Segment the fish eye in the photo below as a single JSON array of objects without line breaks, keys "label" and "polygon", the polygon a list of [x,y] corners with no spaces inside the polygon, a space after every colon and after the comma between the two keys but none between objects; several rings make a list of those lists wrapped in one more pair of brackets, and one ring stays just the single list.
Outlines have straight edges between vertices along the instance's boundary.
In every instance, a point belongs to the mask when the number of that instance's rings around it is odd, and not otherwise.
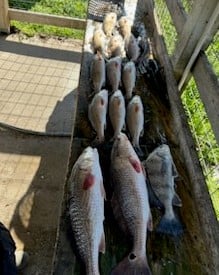
[{"label": "fish eye", "polygon": [[130,253],[129,258],[130,260],[134,260],[136,257],[137,256],[133,253]]}]

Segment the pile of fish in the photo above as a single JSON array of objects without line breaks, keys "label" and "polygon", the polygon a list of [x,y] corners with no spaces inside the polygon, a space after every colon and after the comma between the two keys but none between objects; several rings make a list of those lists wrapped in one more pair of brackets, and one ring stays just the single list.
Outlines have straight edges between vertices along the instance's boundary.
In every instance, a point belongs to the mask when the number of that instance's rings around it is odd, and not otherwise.
[{"label": "pile of fish", "polygon": [[[118,21],[116,13],[107,13],[101,27],[94,30],[93,43],[94,54],[91,66],[91,77],[93,90],[91,101],[88,108],[88,117],[96,134],[96,144],[105,142],[105,132],[108,114],[114,132],[112,137],[113,143],[110,157],[110,172],[113,189],[113,195],[111,199],[111,204],[114,215],[122,230],[130,236],[132,241],[132,248],[128,255],[113,269],[111,274],[151,274],[146,255],[147,230],[152,231],[153,226],[149,195],[154,195],[164,213],[155,230],[159,233],[177,236],[181,235],[183,231],[182,225],[172,206],[183,206],[174,188],[174,180],[178,174],[172,158],[169,146],[165,144],[161,145],[149,154],[146,160],[141,162],[138,156],[142,154],[139,141],[144,129],[144,107],[140,96],[133,93],[136,80],[136,63],[140,54],[139,40],[132,34],[132,27],[128,17],[122,16]],[[104,220],[104,197],[105,199],[104,181],[100,164],[98,149],[87,146],[75,163],[69,180],[71,186],[69,204],[69,210],[74,237],[79,254],[85,265],[86,274],[99,275],[98,258],[99,252],[105,253],[105,240],[103,224]],[[126,125],[128,129],[126,134]]]},{"label": "pile of fish", "polygon": [[116,13],[110,12],[105,17],[102,26],[97,26],[93,33],[92,46],[94,53],[90,68],[90,77],[92,85],[91,101],[89,105],[88,116],[92,126],[96,133],[96,143],[100,143],[104,142],[105,138],[106,123],[108,114],[114,132],[113,139],[127,126],[128,134],[134,147],[140,154],[142,153],[139,144],[139,138],[143,135],[144,121],[144,114],[142,101],[140,96],[134,94],[136,78],[136,64],[141,53],[141,48],[139,45],[139,38],[133,35],[131,23],[127,16],[122,16],[118,21]]}]

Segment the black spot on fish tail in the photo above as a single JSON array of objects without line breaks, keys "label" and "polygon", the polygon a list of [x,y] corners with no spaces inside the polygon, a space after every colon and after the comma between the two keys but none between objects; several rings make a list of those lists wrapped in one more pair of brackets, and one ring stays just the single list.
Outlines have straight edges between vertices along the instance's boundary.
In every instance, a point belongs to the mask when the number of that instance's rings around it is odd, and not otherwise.
[{"label": "black spot on fish tail", "polygon": [[182,223],[180,221],[176,216],[172,219],[168,219],[164,216],[163,216],[160,221],[160,222],[157,227],[156,230],[157,233],[170,235],[174,237],[180,237],[183,233],[184,230],[183,227]]},{"label": "black spot on fish tail", "polygon": [[164,206],[163,205],[159,199],[156,195],[151,185],[149,180],[147,178],[146,181],[147,189],[148,191],[149,203],[151,207],[156,207],[156,208],[164,210]]},{"label": "black spot on fish tail", "polygon": [[137,257],[133,252],[131,253],[130,253],[128,257],[124,258],[113,270],[111,273],[111,275],[124,275],[122,274],[129,275],[151,275],[151,273],[146,257],[141,258]]},{"label": "black spot on fish tail", "polygon": [[105,140],[104,139],[100,140],[97,136],[91,143],[91,146],[94,147],[98,147],[102,144],[103,144]]}]

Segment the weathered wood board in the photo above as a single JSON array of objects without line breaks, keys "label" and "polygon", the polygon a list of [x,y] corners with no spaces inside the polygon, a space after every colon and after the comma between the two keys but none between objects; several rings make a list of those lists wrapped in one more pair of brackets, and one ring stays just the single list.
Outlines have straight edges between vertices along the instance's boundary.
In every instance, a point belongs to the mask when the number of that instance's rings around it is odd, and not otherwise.
[{"label": "weathered wood board", "polygon": [[[152,1],[139,0],[137,4],[132,1],[125,1],[126,5],[133,5],[132,12],[136,7],[135,20],[144,22],[152,41],[155,55],[164,69],[163,76],[159,80],[159,85],[152,85],[145,76],[140,76],[136,84],[135,93],[141,95],[145,109],[145,131],[140,143],[146,157],[157,145],[161,143],[160,134],[164,134],[170,147],[180,178],[177,183],[177,191],[183,201],[183,207],[177,212],[184,226],[184,235],[178,239],[159,235],[154,232],[148,234],[147,249],[147,254],[152,274],[213,274],[219,274],[219,230],[218,225],[197,156],[191,134],[189,130],[170,62],[154,14]],[[72,243],[71,231],[67,212],[69,183],[68,179],[75,161],[84,148],[92,143],[94,136],[87,117],[88,97],[91,91],[89,79],[89,66],[92,56],[90,41],[96,23],[91,20],[87,20],[87,24],[78,93],[78,100],[75,126],[73,130],[72,143],[69,160],[69,165],[63,192],[63,203],[57,239],[57,244],[54,256],[54,267],[53,274],[60,275],[85,274],[82,264],[79,259]],[[104,179],[104,184],[107,195],[107,200],[105,204],[105,220],[104,224],[106,239],[106,253],[100,256],[100,274],[110,274],[111,269],[130,251],[131,243],[120,230],[113,216],[110,202],[111,192],[109,169],[111,144],[109,142],[112,132],[108,129],[106,135],[106,143],[102,146],[98,147]],[[154,229],[162,214],[157,209],[152,209]]]}]

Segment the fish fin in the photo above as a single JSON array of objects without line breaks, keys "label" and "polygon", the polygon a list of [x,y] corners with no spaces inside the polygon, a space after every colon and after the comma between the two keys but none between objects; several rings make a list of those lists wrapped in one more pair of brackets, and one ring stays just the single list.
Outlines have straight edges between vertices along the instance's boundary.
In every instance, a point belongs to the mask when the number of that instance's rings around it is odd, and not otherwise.
[{"label": "fish fin", "polygon": [[174,193],[174,195],[172,203],[173,205],[178,207],[182,207],[182,202],[180,198],[177,193]]},{"label": "fish fin", "polygon": [[115,194],[116,193],[114,193],[111,200],[111,204],[113,209],[113,212],[114,216],[120,227],[123,232],[127,233],[129,232],[128,229],[127,225],[124,218],[121,208],[118,202],[118,200]]},{"label": "fish fin", "polygon": [[145,178],[146,181],[147,179],[147,174],[145,168],[141,162],[141,166],[143,174]]},{"label": "fish fin", "polygon": [[144,129],[142,129],[140,135],[141,138],[144,134]]},{"label": "fish fin", "polygon": [[155,193],[151,185],[149,180],[147,179],[146,178],[146,183],[147,187],[149,200],[150,206],[155,207],[159,209],[164,209],[164,206],[163,205]]},{"label": "fish fin", "polygon": [[129,157],[129,160],[131,164],[137,173],[140,173],[142,171],[142,167],[140,162],[138,160],[131,157]]},{"label": "fish fin", "polygon": [[147,228],[150,232],[153,231],[153,223],[151,211],[150,210],[149,217],[147,225]]},{"label": "fish fin", "polygon": [[103,182],[102,180],[100,185],[102,197],[104,198],[105,201],[106,199],[106,194],[105,189],[103,183]]},{"label": "fish fin", "polygon": [[104,230],[102,233],[100,242],[99,247],[99,252],[103,253],[104,255],[105,251],[105,237]]},{"label": "fish fin", "polygon": [[174,218],[170,219],[166,218],[165,215],[161,218],[161,219],[156,229],[156,232],[159,233],[164,234],[171,235],[175,237],[176,237],[180,236],[183,232],[183,227],[181,223],[177,217],[175,216]]},{"label": "fish fin", "polygon": [[141,146],[133,146],[135,151],[138,156],[139,157],[143,157],[144,155],[144,154],[141,148],[139,147]]},{"label": "fish fin", "polygon": [[123,131],[126,131],[126,127],[127,129],[126,124],[125,122],[122,128]]},{"label": "fish fin", "polygon": [[151,272],[149,267],[148,264],[146,256],[144,257],[136,257],[136,255],[132,252],[128,255],[129,256],[125,258],[112,270],[111,275],[119,275],[123,274],[128,275],[151,275]]},{"label": "fish fin", "polygon": [[95,182],[95,176],[90,173],[89,173],[86,177],[83,183],[83,189],[86,190],[87,190],[93,186]]},{"label": "fish fin", "polygon": [[175,165],[173,161],[172,162],[172,174],[174,178],[180,177],[179,176],[179,175]]}]

